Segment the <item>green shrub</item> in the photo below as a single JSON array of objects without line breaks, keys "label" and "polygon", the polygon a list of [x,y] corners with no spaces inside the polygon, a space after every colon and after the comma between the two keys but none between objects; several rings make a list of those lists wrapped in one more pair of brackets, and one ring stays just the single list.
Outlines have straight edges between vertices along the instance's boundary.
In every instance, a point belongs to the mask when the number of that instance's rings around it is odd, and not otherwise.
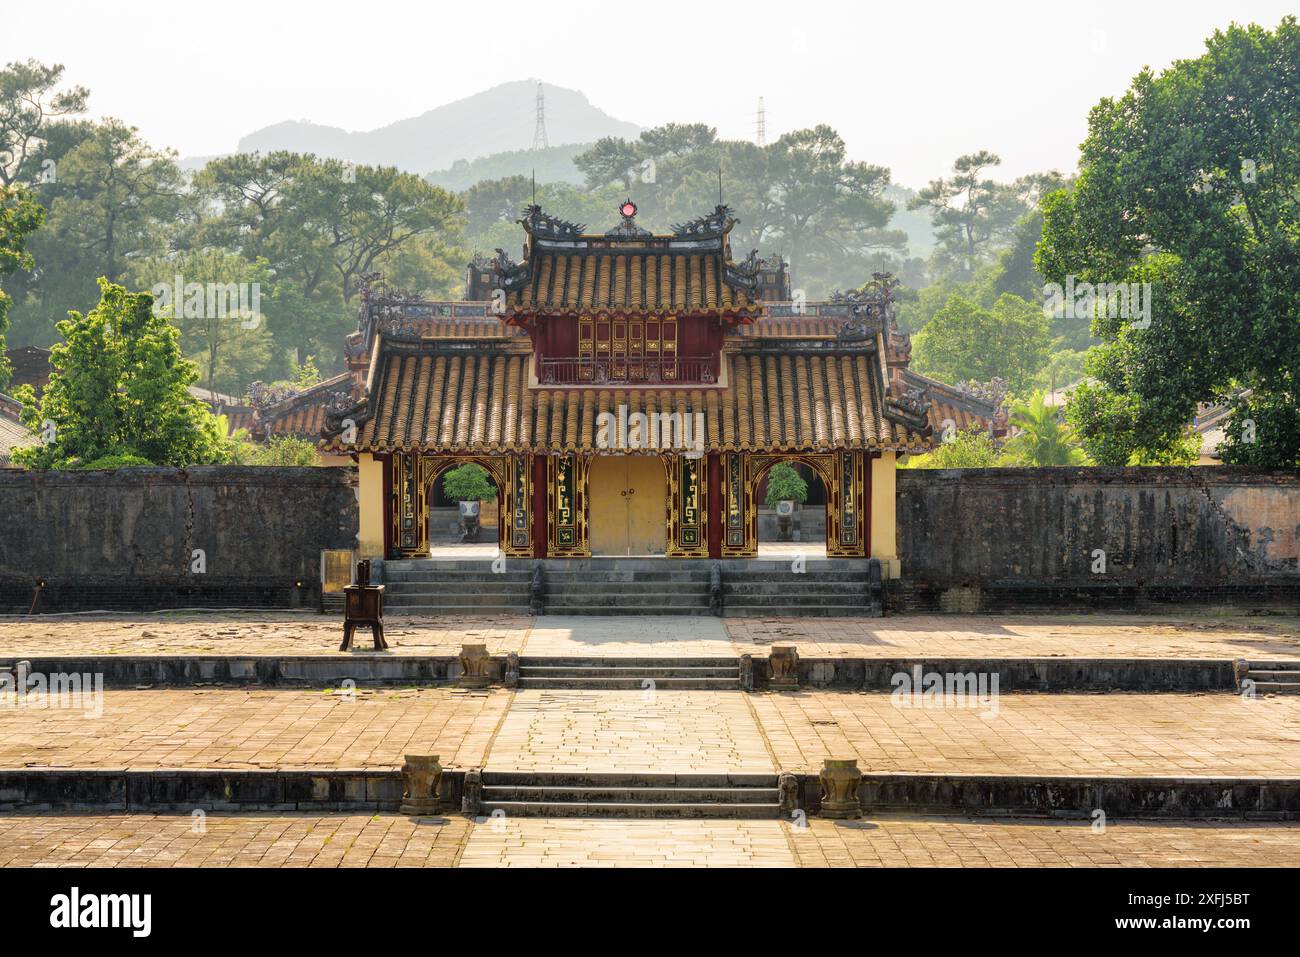
[{"label": "green shrub", "polygon": [[791,465],[783,462],[776,465],[769,471],[765,502],[768,507],[773,507],[778,501],[792,500],[802,504],[807,501],[808,493],[807,483]]},{"label": "green shrub", "polygon": [[112,454],[103,456],[83,465],[76,467],[83,470],[92,470],[113,469],[131,467],[151,467],[154,463],[142,457],[131,454]]},{"label": "green shrub", "polygon": [[487,470],[476,463],[467,463],[446,471],[443,476],[443,490],[447,497],[456,501],[495,501],[498,492],[491,482]]}]

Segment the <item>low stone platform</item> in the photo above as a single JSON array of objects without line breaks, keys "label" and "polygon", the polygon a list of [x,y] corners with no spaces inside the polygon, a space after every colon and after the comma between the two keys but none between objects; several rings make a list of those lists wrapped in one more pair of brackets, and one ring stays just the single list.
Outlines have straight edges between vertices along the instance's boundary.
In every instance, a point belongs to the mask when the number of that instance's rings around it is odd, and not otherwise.
[{"label": "low stone platform", "polygon": [[[858,797],[865,815],[891,811],[961,813],[982,816],[1033,816],[1092,820],[1100,810],[1106,817],[1198,819],[1300,820],[1300,778],[1017,775],[868,774],[863,777]],[[0,770],[0,812],[114,810],[140,812],[342,812],[398,810],[404,792],[399,769],[285,769],[274,770],[65,768]],[[482,773],[482,800],[475,817],[796,819],[817,814],[821,808],[817,774],[796,773],[797,807],[781,811],[776,773],[611,773],[518,771]],[[461,811],[466,769],[449,768],[442,775],[440,813]]]},{"label": "low stone platform", "polygon": [[455,814],[419,819],[391,813],[339,814],[164,814],[95,813],[91,814],[0,814],[0,866],[11,867],[654,867],[1294,867],[1300,864],[1300,823],[1133,821],[1113,818],[1099,831],[1088,822],[879,814],[866,821],[833,822],[810,817],[803,827],[784,821],[564,819],[522,818],[472,820]]},{"label": "low stone platform", "polygon": [[481,691],[431,688],[414,690],[174,689],[104,691],[98,716],[73,708],[0,708],[0,768],[274,769],[397,768],[407,753],[438,754],[447,767],[512,771],[647,772],[680,773],[815,771],[826,757],[856,757],[863,771],[963,774],[1295,777],[1300,770],[1300,695],[1246,699],[1230,694],[1007,694],[971,707],[901,707],[886,693],[847,693],[825,690],[748,694],[725,691]]},{"label": "low stone platform", "polygon": [[[1217,616],[1173,609],[1162,615],[902,615],[883,618],[780,618],[728,619],[677,617],[452,616],[432,618],[389,615],[386,630],[392,656],[453,657],[464,642],[483,642],[494,656],[512,652],[533,656],[736,656],[743,653],[765,654],[772,644],[796,644],[805,658],[1013,658],[1017,657],[1300,660],[1300,618],[1280,616]],[[341,618],[304,612],[179,612],[150,615],[122,614],[0,617],[0,657],[141,655],[182,656],[357,656],[367,651],[337,652],[342,633]]]}]

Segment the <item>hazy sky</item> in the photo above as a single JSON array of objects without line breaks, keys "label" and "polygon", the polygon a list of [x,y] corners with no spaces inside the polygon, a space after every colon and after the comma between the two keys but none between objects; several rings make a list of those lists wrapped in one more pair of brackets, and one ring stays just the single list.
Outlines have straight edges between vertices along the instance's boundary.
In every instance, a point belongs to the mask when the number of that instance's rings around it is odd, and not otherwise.
[{"label": "hazy sky", "polygon": [[753,138],[757,97],[766,98],[768,136],[825,121],[844,135],[853,158],[890,166],[896,181],[915,186],[945,172],[955,155],[986,147],[1003,156],[1003,178],[1043,168],[1073,168],[1089,108],[1102,96],[1119,94],[1143,65],[1158,67],[1201,53],[1205,36],[1233,21],[1273,26],[1297,9],[1296,0],[1043,0],[976,3],[929,0],[780,2],[497,0],[488,3],[330,2],[147,0],[62,0],[58,3],[8,3],[0,23],[0,63],[31,57],[66,64],[69,79],[90,87],[94,115],[114,115],[138,126],[149,141],[191,157],[232,151],[241,135],[283,119],[305,119],[355,130],[383,126],[508,80],[528,78],[582,90],[594,104],[615,117],[648,126],[668,121],[704,121],[727,137]]}]

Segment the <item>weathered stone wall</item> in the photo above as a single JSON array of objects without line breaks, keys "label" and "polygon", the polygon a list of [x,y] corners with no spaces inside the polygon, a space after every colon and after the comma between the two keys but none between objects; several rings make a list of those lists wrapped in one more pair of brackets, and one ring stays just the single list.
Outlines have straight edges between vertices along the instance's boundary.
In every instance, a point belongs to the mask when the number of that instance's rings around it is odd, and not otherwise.
[{"label": "weathered stone wall", "polygon": [[1223,467],[901,470],[898,474],[897,523],[903,580],[891,584],[891,607],[961,611],[991,610],[1021,606],[1114,604],[1130,608],[1165,600],[1294,606],[1300,593],[1300,473]]},{"label": "weathered stone wall", "polygon": [[[36,610],[226,606],[309,606],[319,601],[321,550],[355,548],[358,519],[354,468],[203,467],[187,469],[144,468],[89,472],[0,471],[0,609],[27,612],[38,582],[45,581]],[[195,571],[195,549],[203,551],[204,571]]]}]

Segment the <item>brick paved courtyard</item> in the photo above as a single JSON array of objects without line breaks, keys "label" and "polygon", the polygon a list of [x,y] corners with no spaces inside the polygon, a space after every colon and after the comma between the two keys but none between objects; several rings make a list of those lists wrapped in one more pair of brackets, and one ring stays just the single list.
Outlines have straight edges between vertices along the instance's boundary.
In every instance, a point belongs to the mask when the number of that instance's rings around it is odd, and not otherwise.
[{"label": "brick paved courtyard", "polygon": [[858,756],[863,770],[1008,773],[1300,775],[1300,697],[1282,696],[1244,700],[1232,694],[1003,694],[995,717],[975,708],[897,708],[888,693],[850,694],[825,691],[756,694],[698,691],[483,691],[425,689],[356,691],[353,695],[303,690],[186,689],[106,690],[102,717],[92,719],[75,710],[0,709],[0,767],[388,767],[401,765],[403,753],[437,753],[448,766],[527,770],[662,771],[758,771],[816,769],[826,756]]},{"label": "brick paved courtyard", "polygon": [[[748,694],[735,691],[464,690],[443,688],[127,688],[107,690],[98,718],[73,710],[0,708],[0,768],[396,768],[407,753],[437,753],[445,766],[526,772],[733,772],[815,771],[825,757],[857,757],[863,771],[996,774],[1300,776],[1300,696],[1270,696],[1247,700],[1229,693],[1001,694],[994,708],[899,708],[889,694],[818,690]],[[1102,835],[1075,821],[875,815],[863,822],[788,821],[519,818],[475,822],[455,813],[418,820],[395,814],[306,813],[208,814],[197,831],[189,815],[92,813],[0,815],[0,866],[665,866],[1299,866],[1300,823],[1112,821]],[[483,641],[494,655],[514,650],[530,656],[727,657],[792,641],[804,657],[1016,656],[1300,659],[1300,620],[1281,617],[1020,615],[867,619],[563,618],[390,619],[388,634],[396,655],[455,655],[464,641]],[[337,654],[338,621],[310,614],[258,612],[0,619],[0,655],[181,654]]]},{"label": "brick paved courtyard", "polygon": [[623,866],[646,867],[754,866],[1097,867],[1218,866],[1294,867],[1300,864],[1300,824],[1111,821],[1101,834],[1085,823],[1024,819],[984,819],[882,815],[860,822],[834,822],[812,818],[805,829],[784,821],[508,820],[475,823],[457,815],[418,819],[395,814],[353,815],[211,815],[198,824],[188,815],[118,814],[0,815],[0,866],[75,867],[446,867]]},{"label": "brick paved courtyard", "polygon": [[[890,616],[885,618],[725,619],[641,616],[568,618],[560,616],[431,619],[391,616],[386,630],[392,654],[453,655],[467,641],[485,642],[493,655],[516,651],[531,655],[734,655],[744,652],[764,653],[771,642],[796,643],[804,656],[896,657],[901,655],[1034,657],[1043,656],[1194,658],[1300,658],[1300,618],[1279,616],[1221,616],[1175,612],[1165,615],[1118,615]],[[177,654],[337,654],[342,629],[337,618],[306,612],[180,612],[151,615],[103,615],[0,618],[0,655]]]}]

